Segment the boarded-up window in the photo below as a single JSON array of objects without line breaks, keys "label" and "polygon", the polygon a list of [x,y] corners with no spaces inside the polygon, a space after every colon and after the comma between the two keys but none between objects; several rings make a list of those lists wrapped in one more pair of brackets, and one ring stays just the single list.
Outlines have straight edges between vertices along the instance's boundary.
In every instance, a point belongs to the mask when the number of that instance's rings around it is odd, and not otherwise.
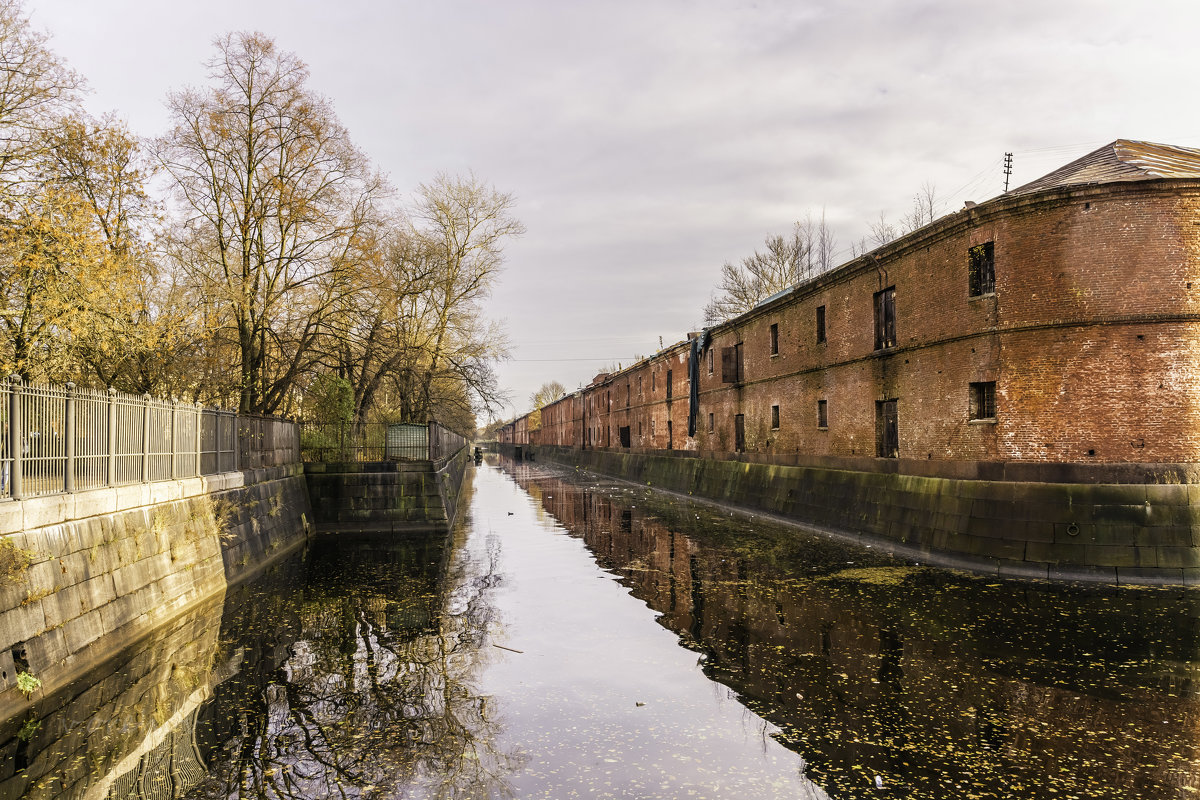
[{"label": "boarded-up window", "polygon": [[730,347],[721,348],[722,372],[722,383],[739,383],[744,379],[742,353],[742,345],[740,343]]},{"label": "boarded-up window", "polygon": [[893,286],[876,293],[874,297],[875,341],[875,349],[882,349],[895,346],[897,342],[895,320],[895,287]]},{"label": "boarded-up window", "polygon": [[897,399],[876,401],[877,456],[884,458],[897,458],[899,454],[898,449],[898,428]]},{"label": "boarded-up window", "polygon": [[978,296],[995,292],[994,249],[994,242],[987,242],[969,249],[969,296]]}]

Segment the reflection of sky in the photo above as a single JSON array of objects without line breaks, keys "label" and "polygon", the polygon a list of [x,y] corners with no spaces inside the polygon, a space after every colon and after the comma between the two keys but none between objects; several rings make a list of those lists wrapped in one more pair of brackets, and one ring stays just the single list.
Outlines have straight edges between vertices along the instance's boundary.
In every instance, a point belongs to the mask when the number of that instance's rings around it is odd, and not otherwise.
[{"label": "reflection of sky", "polygon": [[695,653],[679,647],[677,636],[656,623],[656,613],[631,596],[612,575],[600,571],[582,541],[566,535],[553,519],[534,514],[528,496],[492,469],[477,470],[467,553],[475,560],[485,557],[488,541],[499,542],[499,585],[492,597],[497,617],[490,641],[523,652],[502,651],[477,684],[499,716],[500,750],[516,749],[528,759],[525,770],[510,779],[518,797],[728,797],[732,798],[825,797],[824,793],[804,778],[802,760],[770,737],[775,728],[742,706],[727,689],[704,676]]}]

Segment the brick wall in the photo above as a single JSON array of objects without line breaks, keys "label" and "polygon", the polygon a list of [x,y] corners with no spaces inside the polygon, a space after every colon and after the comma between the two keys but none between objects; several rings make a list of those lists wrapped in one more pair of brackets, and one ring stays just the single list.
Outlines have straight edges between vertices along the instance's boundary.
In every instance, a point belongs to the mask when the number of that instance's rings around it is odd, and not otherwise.
[{"label": "brick wall", "polygon": [[[700,368],[700,401],[696,436],[687,436],[689,342],[681,342],[617,374],[599,376],[592,385],[543,409],[540,430],[519,433],[525,442],[581,447],[622,448],[621,428],[629,427],[629,450],[690,450],[730,457],[736,449],[735,419],[744,419],[744,453],[773,457],[876,458],[878,401],[896,400],[899,462],[962,463],[1184,464],[1200,462],[1200,182],[1153,180],[1051,190],[1035,195],[1006,197],[950,215],[715,329]],[[994,246],[995,292],[969,297],[968,250],[989,241]],[[876,349],[874,294],[895,286],[895,346]],[[971,383],[994,383],[995,415],[986,421],[971,419]],[[740,343],[743,369],[740,382],[723,382],[722,353]],[[817,308],[824,307],[825,341],[817,341]],[[818,401],[826,402],[828,425],[818,426]],[[772,351],[771,326],[776,326],[777,353]]]}]

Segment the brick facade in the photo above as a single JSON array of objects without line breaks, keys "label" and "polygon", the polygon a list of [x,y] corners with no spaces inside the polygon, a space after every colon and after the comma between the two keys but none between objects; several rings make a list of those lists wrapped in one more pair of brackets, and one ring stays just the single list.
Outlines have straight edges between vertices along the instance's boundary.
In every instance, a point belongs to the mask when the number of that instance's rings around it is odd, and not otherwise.
[{"label": "brick facade", "polygon": [[[708,456],[794,463],[824,463],[952,476],[980,473],[989,464],[1072,464],[1082,468],[1121,464],[1170,465],[1200,464],[1200,179],[1196,179],[1153,179],[1061,187],[1009,196],[958,211],[710,330],[711,341],[701,355],[696,435],[688,436],[690,341],[682,341],[618,373],[598,376],[591,385],[544,408],[538,430],[526,430],[524,417],[505,433],[510,442],[637,451],[685,450]],[[972,296],[972,252],[994,263],[994,290]],[[894,288],[894,325],[881,335],[876,318]],[[885,442],[888,408],[895,407],[894,446]],[[824,339],[818,336],[818,309],[823,309]]]}]

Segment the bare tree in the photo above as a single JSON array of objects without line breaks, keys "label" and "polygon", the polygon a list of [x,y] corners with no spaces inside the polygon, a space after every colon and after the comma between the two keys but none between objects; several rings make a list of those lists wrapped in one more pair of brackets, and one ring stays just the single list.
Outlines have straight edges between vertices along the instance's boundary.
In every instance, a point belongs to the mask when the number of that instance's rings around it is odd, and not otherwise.
[{"label": "bare tree", "polygon": [[749,310],[766,298],[831,268],[834,245],[833,237],[822,214],[818,222],[810,215],[802,222],[795,222],[790,236],[775,235],[766,238],[764,251],[756,251],[737,264],[727,262],[722,266],[721,281],[717,290],[704,310],[705,324],[714,324]]},{"label": "bare tree", "polygon": [[914,195],[911,210],[901,219],[901,226],[904,233],[910,233],[928,224],[932,223],[937,216],[939,202],[937,198],[935,186],[929,180],[922,183],[920,191]]},{"label": "bare tree", "polygon": [[199,291],[222,304],[221,323],[236,343],[238,358],[236,388],[241,412],[276,412],[311,361],[313,344],[335,300],[347,290],[361,241],[375,222],[375,204],[386,189],[326,102],[307,88],[308,68],[293,54],[280,51],[272,40],[260,33],[234,33],[216,41],[217,54],[209,63],[211,86],[174,92],[167,98],[174,126],[158,143],[158,156],[173,180],[182,215],[175,251]]}]

